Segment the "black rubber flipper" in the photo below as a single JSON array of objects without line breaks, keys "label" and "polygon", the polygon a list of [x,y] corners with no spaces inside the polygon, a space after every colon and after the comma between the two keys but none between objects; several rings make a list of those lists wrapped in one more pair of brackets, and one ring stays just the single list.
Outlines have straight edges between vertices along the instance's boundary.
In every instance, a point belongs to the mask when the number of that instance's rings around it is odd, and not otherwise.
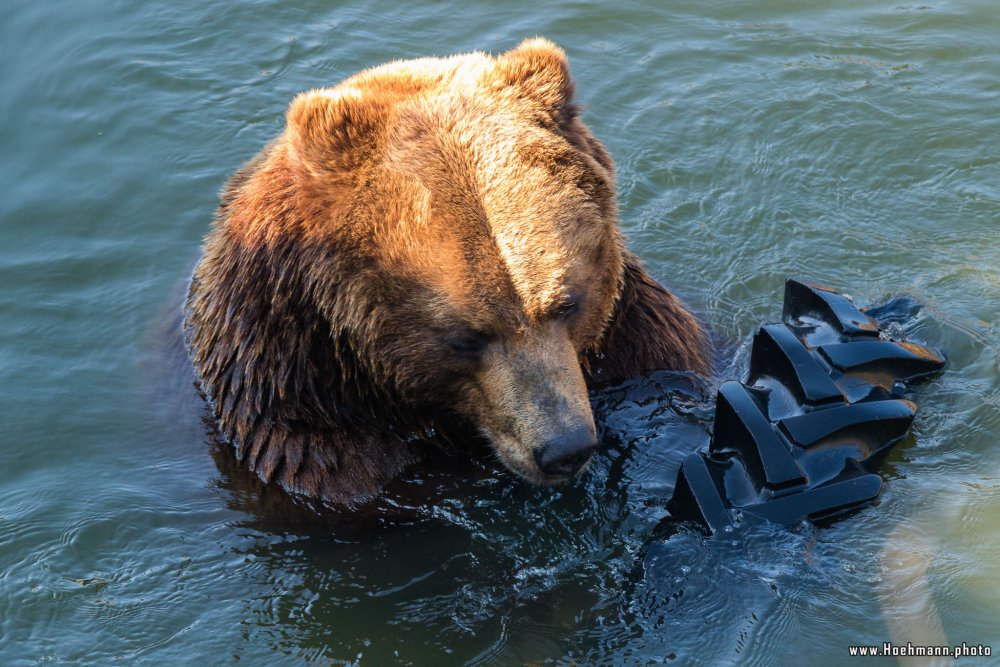
[{"label": "black rubber flipper", "polygon": [[783,384],[801,401],[813,406],[844,401],[844,396],[820,363],[810,352],[799,338],[786,326],[778,324],[761,327],[754,339],[751,356],[748,384],[753,384],[765,377],[772,377]]},{"label": "black rubber flipper", "polygon": [[788,324],[799,323],[804,317],[812,316],[822,320],[836,329],[841,334],[853,336],[879,336],[879,328],[874,319],[857,309],[847,297],[829,288],[788,278],[786,281],[783,314],[783,321]]},{"label": "black rubber flipper", "polygon": [[762,482],[762,486],[774,490],[806,484],[805,474],[794,459],[790,447],[774,428],[749,390],[741,382],[729,381],[720,388],[717,399],[714,435],[709,452],[714,453],[729,451],[736,452],[754,477]]},{"label": "black rubber flipper", "polygon": [[[779,420],[780,430],[799,447],[808,449],[833,439],[875,443],[892,443],[904,436],[908,431],[916,412],[915,404],[906,400],[897,399],[856,403],[786,418]],[[878,448],[871,447],[870,452]]]},{"label": "black rubber flipper", "polygon": [[763,326],[754,338],[747,383],[727,382],[719,389],[713,437],[707,451],[694,452],[683,463],[669,508],[671,515],[656,531],[664,535],[680,522],[690,522],[711,535],[731,523],[736,516],[754,517],[784,524],[830,517],[874,500],[882,489],[882,480],[865,466],[907,434],[917,408],[913,402],[898,399],[908,382],[928,377],[944,368],[944,359],[932,349],[913,343],[881,340],[877,322],[856,308],[850,299],[826,287],[789,279],[786,284],[783,323]]},{"label": "black rubber flipper", "polygon": [[703,457],[696,453],[691,453],[682,465],[669,507],[672,515],[684,520],[692,521],[711,532],[717,532],[732,521],[717,485]]},{"label": "black rubber flipper", "polygon": [[819,354],[832,366],[842,372],[861,372],[881,374],[896,378],[903,376],[912,378],[937,372],[942,368],[944,361],[940,355],[926,347],[909,343],[880,340],[864,340],[822,345],[818,347]]},{"label": "black rubber flipper", "polygon": [[808,489],[798,494],[788,495],[742,509],[744,514],[778,523],[792,523],[808,519],[817,519],[826,517],[872,501],[880,494],[883,480],[876,474],[870,473],[842,479],[836,479],[826,484]]}]

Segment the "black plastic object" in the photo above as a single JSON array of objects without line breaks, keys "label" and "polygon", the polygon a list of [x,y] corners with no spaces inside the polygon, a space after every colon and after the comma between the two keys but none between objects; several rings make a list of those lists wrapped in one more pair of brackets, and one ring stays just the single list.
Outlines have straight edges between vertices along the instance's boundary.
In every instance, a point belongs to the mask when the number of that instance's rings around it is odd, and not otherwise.
[{"label": "black plastic object", "polygon": [[713,436],[707,451],[693,452],[683,462],[669,507],[668,525],[687,521],[712,534],[748,516],[786,524],[826,518],[874,500],[882,490],[882,479],[869,469],[878,456],[907,434],[916,411],[914,403],[901,398],[908,382],[928,377],[944,368],[943,356],[925,346],[886,339],[875,320],[854,305],[850,298],[826,287],[790,279],[786,283],[782,324],[764,325],[754,337],[747,383],[728,381],[718,391]]}]

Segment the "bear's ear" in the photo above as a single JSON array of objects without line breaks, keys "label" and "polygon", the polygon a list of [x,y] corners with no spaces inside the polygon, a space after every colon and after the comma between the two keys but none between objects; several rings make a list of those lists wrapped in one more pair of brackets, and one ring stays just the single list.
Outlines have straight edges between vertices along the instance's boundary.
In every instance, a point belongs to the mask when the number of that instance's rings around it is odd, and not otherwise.
[{"label": "bear's ear", "polygon": [[299,94],[292,102],[286,114],[286,136],[295,155],[312,174],[348,172],[376,150],[385,127],[388,108],[378,94],[366,95],[361,89],[348,85],[342,85],[335,88],[316,89]]},{"label": "bear's ear", "polygon": [[519,97],[531,100],[540,105],[554,116],[569,112],[574,90],[567,57],[563,50],[547,39],[538,37],[525,40],[514,49],[497,57],[497,70],[503,84],[512,88]]}]

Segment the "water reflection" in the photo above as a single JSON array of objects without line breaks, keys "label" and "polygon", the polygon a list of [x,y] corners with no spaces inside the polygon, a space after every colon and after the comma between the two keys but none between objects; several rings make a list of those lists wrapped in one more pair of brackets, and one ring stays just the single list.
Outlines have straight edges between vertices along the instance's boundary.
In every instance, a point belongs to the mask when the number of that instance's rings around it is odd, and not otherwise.
[{"label": "water reflection", "polygon": [[281,492],[265,487],[238,467],[228,447],[215,442],[213,452],[228,505],[246,517],[238,526],[261,536],[236,550],[247,562],[244,572],[266,589],[247,604],[256,628],[265,628],[279,650],[301,657],[352,660],[360,654],[377,662],[437,657],[451,661],[530,661],[561,654],[569,658],[614,653],[643,633],[647,617],[628,619],[636,558],[663,510],[681,459],[691,448],[707,440],[705,417],[712,409],[688,376],[660,373],[593,394],[606,448],[583,477],[557,490],[530,487],[485,457],[451,459],[447,465],[411,470],[381,501],[347,515],[317,514],[288,501]]},{"label": "water reflection", "polygon": [[[788,641],[792,647],[855,633],[860,640],[917,633],[923,626],[898,612],[901,606],[886,575],[897,556],[890,544],[913,545],[895,533],[885,540],[896,517],[872,505],[824,526],[743,525],[713,539],[683,528],[664,535],[655,532],[685,454],[707,443],[713,410],[708,391],[684,374],[655,373],[591,395],[605,449],[582,478],[557,489],[535,489],[512,476],[477,445],[470,457],[440,457],[430,466],[411,469],[380,501],[345,515],[298,505],[238,467],[228,446],[213,440],[212,451],[227,504],[243,517],[235,528],[254,537],[233,549],[256,593],[243,600],[253,634],[247,641],[267,640],[274,650],[294,658],[375,662],[528,663],[560,656],[567,661],[596,662],[642,655],[711,665],[734,658],[767,664],[758,645],[795,636],[800,628],[813,628],[813,636]],[[876,311],[883,321],[908,330],[918,326],[912,301],[899,299]],[[870,627],[883,613],[893,620],[883,629]],[[925,598],[923,612],[933,614],[933,601]],[[912,440],[896,445],[897,451],[914,445]],[[927,563],[913,582],[922,583]],[[733,365],[746,364],[740,351]],[[708,629],[714,641],[703,642]]]}]

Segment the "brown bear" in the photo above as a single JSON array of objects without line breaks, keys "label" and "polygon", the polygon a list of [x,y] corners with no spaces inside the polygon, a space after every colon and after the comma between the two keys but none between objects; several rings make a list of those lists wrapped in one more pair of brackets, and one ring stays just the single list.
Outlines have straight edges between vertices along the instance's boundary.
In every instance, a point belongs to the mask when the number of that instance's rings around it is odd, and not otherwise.
[{"label": "brown bear", "polygon": [[229,180],[185,303],[185,336],[199,381],[224,438],[232,443],[242,464],[296,496],[312,497],[338,507],[369,499],[421,453],[417,443],[467,431],[485,437],[502,463],[532,483],[547,484],[568,480],[583,468],[598,444],[587,388],[657,368],[708,372],[708,346],[703,328],[676,298],[652,279],[624,246],[618,224],[612,159],[580,120],[565,52],[544,39],[531,39],[497,58],[481,53],[395,62],[361,72],[336,86],[302,93],[290,103],[284,132]]}]

